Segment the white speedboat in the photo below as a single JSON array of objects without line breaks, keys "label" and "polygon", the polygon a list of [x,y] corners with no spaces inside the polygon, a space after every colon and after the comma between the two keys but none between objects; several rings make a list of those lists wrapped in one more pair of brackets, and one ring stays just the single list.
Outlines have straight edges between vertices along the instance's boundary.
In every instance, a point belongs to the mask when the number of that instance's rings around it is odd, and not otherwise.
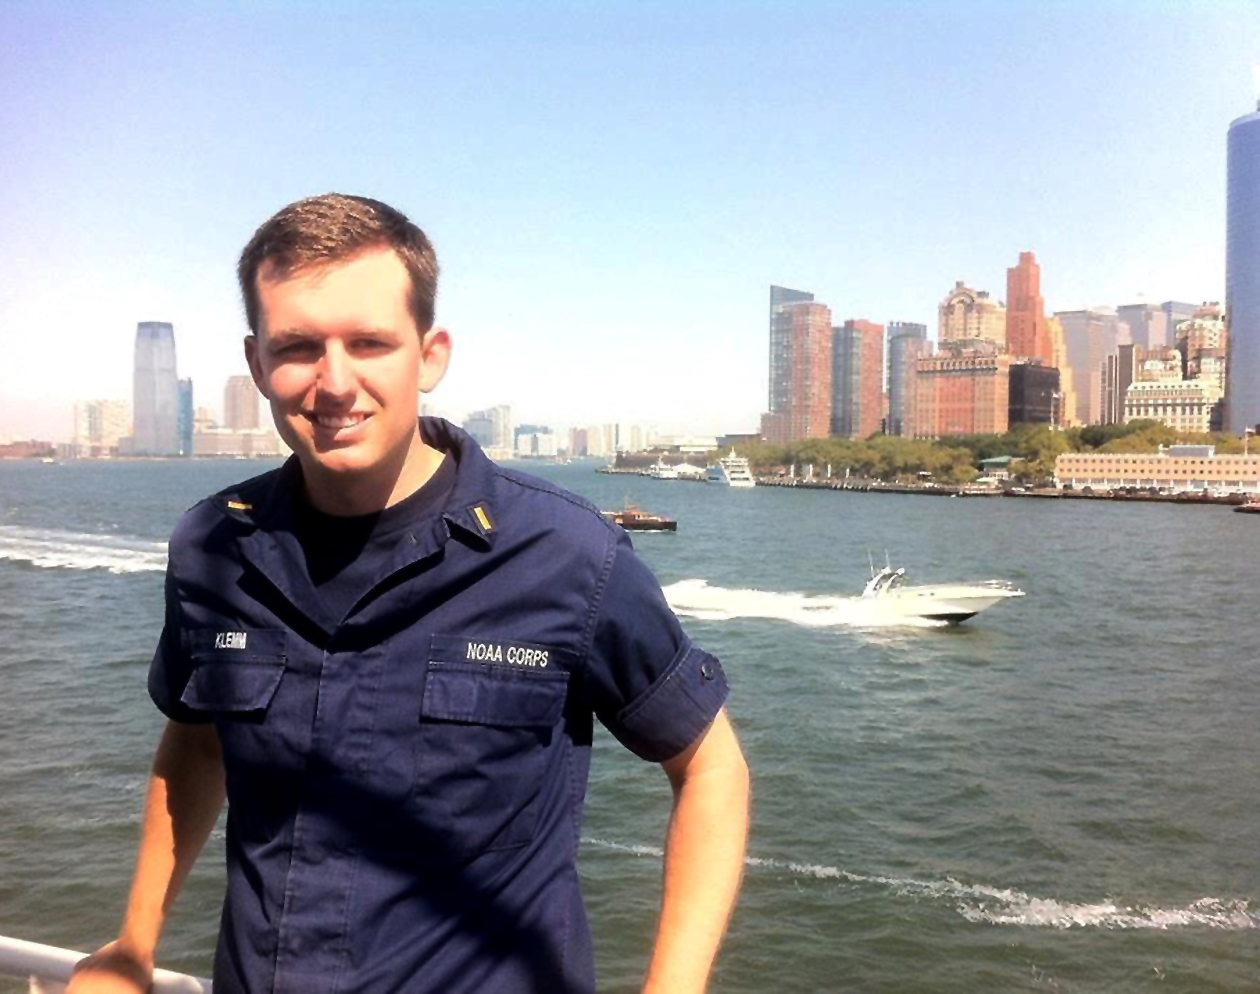
[{"label": "white speedboat", "polygon": [[957,624],[1006,599],[1024,596],[1024,592],[1005,581],[990,580],[973,583],[954,583],[913,586],[905,586],[905,569],[886,567],[873,574],[863,591],[862,598],[876,601],[881,614],[886,611],[900,616],[921,618]]},{"label": "white speedboat", "polygon": [[729,455],[719,460],[717,465],[709,467],[708,474],[708,482],[730,487],[743,488],[755,486],[755,481],[751,473],[748,459],[736,456],[733,448]]}]

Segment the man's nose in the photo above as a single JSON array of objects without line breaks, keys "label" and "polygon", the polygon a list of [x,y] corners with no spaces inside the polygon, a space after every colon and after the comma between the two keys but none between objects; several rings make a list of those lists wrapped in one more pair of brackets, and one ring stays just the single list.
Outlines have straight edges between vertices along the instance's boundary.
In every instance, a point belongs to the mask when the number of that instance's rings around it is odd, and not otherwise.
[{"label": "man's nose", "polygon": [[353,397],[356,391],[356,383],[352,359],[339,343],[329,343],[321,360],[317,384],[319,391],[323,394],[337,398]]}]

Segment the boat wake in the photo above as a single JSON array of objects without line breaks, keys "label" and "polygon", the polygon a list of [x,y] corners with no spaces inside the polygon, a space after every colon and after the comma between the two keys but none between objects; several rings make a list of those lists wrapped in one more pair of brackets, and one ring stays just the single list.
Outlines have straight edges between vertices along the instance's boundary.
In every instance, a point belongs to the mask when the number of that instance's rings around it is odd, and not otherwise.
[{"label": "boat wake", "polygon": [[0,525],[0,559],[27,563],[36,567],[78,570],[105,570],[117,574],[165,570],[167,557],[166,543],[125,536],[81,533]]},{"label": "boat wake", "polygon": [[774,592],[751,589],[735,589],[711,586],[704,579],[688,579],[666,586],[663,591],[672,610],[678,615],[705,620],[723,621],[747,618],[780,620],[808,627],[941,627],[947,622],[919,617],[909,617],[874,598],[815,595],[793,592]]},{"label": "boat wake", "polygon": [[[1120,930],[1189,928],[1196,927],[1229,930],[1260,929],[1260,913],[1251,910],[1247,900],[1205,897],[1178,908],[1128,907],[1109,900],[1094,904],[1064,902],[1051,898],[1039,898],[1019,890],[964,883],[951,878],[929,881],[860,874],[834,867],[749,856],[745,862],[750,869],[774,871],[795,876],[884,888],[901,897],[939,901],[952,904],[959,915],[971,922],[1002,926],[1046,927],[1059,929],[1096,928]],[[587,836],[582,843],[603,849],[660,859],[664,851],[656,847],[623,844]]]}]

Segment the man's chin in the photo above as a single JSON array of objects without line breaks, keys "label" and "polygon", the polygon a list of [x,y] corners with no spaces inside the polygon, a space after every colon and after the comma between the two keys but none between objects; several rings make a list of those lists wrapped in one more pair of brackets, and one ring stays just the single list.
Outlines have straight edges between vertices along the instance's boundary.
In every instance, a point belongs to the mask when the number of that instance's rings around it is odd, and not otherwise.
[{"label": "man's chin", "polygon": [[338,443],[321,442],[308,437],[302,439],[298,445],[291,446],[306,470],[322,474],[349,474],[360,473],[370,466],[371,461],[364,446],[348,442]]}]

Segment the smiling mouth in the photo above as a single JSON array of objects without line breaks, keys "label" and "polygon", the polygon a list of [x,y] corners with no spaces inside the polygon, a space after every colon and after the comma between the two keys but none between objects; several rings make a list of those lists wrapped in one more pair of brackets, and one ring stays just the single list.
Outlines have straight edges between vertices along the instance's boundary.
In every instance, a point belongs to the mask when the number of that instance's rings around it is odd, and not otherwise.
[{"label": "smiling mouth", "polygon": [[317,427],[332,431],[338,431],[357,427],[365,423],[372,416],[368,414],[328,415],[311,413],[304,416]]}]

